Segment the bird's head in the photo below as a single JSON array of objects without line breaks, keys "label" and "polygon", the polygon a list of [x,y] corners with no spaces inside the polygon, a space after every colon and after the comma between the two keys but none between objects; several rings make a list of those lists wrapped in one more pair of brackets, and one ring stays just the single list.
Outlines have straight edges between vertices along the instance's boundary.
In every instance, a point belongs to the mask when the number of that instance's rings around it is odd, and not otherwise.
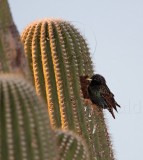
[{"label": "bird's head", "polygon": [[98,84],[96,85],[101,85],[106,84],[106,81],[104,77],[98,74],[93,75],[91,78],[86,79],[92,82],[90,83]]}]

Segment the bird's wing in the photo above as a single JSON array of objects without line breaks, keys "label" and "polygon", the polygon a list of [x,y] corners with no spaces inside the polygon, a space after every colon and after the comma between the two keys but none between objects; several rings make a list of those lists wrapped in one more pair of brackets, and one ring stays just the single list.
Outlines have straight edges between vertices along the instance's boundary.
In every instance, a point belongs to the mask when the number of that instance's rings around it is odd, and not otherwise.
[{"label": "bird's wing", "polygon": [[110,90],[106,84],[105,86],[107,87],[105,87],[112,96],[115,102],[116,106],[120,107],[120,105],[115,101],[114,96],[114,95]]},{"label": "bird's wing", "polygon": [[116,105],[119,106],[116,101],[115,102],[114,96],[111,91],[110,91],[108,87],[104,86],[101,86],[100,93],[101,91],[101,95],[105,100],[109,108],[109,109],[113,108],[117,111]]}]

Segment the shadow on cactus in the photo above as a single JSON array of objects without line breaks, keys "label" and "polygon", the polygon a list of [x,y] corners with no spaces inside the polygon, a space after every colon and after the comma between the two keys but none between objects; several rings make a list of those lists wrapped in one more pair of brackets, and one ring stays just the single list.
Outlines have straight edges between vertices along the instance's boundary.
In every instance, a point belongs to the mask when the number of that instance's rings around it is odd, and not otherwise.
[{"label": "shadow on cactus", "polygon": [[85,40],[77,29],[73,25],[66,21],[58,19],[45,19],[43,20],[34,22],[27,26],[23,32],[21,38],[24,45],[24,49],[29,63],[30,68],[37,94],[43,97],[47,105],[51,123],[54,128],[58,128],[69,129],[75,132],[83,138],[84,138],[88,146],[90,153],[90,159],[109,160],[113,160],[114,158],[110,141],[103,115],[102,113],[99,117],[97,111],[93,110],[90,104],[85,104],[85,103],[80,83],[80,76],[88,75],[90,77],[93,73],[93,69],[89,51],[88,46]]}]

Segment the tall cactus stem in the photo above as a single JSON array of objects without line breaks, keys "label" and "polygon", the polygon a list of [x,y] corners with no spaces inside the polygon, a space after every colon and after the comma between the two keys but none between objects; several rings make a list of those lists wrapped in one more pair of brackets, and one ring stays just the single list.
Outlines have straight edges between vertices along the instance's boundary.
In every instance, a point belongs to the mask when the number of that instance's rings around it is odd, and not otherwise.
[{"label": "tall cactus stem", "polygon": [[25,53],[29,61],[29,65],[33,76],[33,81],[36,88],[37,93],[44,98],[48,105],[48,110],[50,117],[51,124],[54,128],[58,128],[69,129],[75,132],[83,138],[88,146],[90,153],[90,159],[106,159],[106,156],[110,160],[114,159],[110,142],[103,116],[98,116],[94,110],[92,114],[93,106],[85,103],[81,89],[80,76],[88,75],[89,77],[93,74],[93,70],[92,63],[89,51],[88,46],[85,40],[76,28],[68,22],[60,19],[46,19],[37,21],[29,25],[23,32],[21,38],[24,44]]}]

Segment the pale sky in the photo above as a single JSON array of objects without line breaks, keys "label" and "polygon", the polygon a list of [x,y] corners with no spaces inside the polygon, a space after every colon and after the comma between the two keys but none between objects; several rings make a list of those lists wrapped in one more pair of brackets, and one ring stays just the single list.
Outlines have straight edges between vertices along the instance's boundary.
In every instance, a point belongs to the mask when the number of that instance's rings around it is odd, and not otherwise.
[{"label": "pale sky", "polygon": [[18,0],[9,0],[14,20],[20,32],[25,28],[25,26],[34,20],[49,17],[62,18],[71,22],[80,30],[87,40],[91,50],[92,57],[95,67],[95,72],[102,74],[106,79],[108,85],[114,94],[117,101],[122,107],[116,115],[116,119],[114,120],[109,113],[105,110],[106,117],[113,142],[113,146],[117,160],[143,160],[143,102],[143,31],[143,0],[77,0],[42,0],[38,1],[32,0],[26,0],[22,1]]}]

